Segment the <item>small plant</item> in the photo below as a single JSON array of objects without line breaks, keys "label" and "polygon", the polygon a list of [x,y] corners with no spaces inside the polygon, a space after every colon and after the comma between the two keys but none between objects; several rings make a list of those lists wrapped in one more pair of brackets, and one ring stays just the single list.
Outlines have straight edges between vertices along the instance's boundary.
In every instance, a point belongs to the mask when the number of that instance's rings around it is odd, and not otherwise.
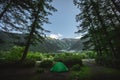
[{"label": "small plant", "polygon": [[89,67],[85,66],[83,66],[82,68],[81,66],[81,71],[73,71],[70,75],[69,80],[87,80],[91,78],[89,77],[92,77],[91,71]]},{"label": "small plant", "polygon": [[51,60],[44,60],[40,63],[40,67],[44,68],[48,68],[52,67],[53,63],[53,61]]},{"label": "small plant", "polygon": [[78,64],[74,65],[73,66],[71,69],[74,71],[80,71],[81,70],[81,66]]},{"label": "small plant", "polygon": [[80,80],[79,77],[80,73],[79,75],[79,72],[72,72],[69,77],[69,80]]}]

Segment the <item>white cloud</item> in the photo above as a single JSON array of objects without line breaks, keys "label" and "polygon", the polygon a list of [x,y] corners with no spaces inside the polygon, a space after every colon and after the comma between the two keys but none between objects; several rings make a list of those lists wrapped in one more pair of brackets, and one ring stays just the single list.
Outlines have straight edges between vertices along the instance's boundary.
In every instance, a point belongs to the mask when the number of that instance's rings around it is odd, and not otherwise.
[{"label": "white cloud", "polygon": [[60,34],[50,34],[49,37],[55,39],[59,39],[63,36]]},{"label": "white cloud", "polygon": [[77,36],[76,35],[75,39],[79,39],[83,36],[81,35]]}]

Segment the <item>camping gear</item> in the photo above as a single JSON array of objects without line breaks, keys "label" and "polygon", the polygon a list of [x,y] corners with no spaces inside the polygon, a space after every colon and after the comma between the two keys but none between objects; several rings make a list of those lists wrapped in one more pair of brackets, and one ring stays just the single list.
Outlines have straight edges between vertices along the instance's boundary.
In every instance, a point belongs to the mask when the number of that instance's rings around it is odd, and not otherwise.
[{"label": "camping gear", "polygon": [[68,68],[63,64],[65,63],[60,62],[56,62],[50,70],[50,71],[55,72],[67,72],[68,70]]}]

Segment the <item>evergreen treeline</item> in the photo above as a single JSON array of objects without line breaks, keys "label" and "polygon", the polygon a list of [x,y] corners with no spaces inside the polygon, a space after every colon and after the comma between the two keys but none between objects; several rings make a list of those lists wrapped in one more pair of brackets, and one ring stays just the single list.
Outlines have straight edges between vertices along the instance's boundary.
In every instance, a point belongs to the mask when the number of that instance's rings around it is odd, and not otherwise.
[{"label": "evergreen treeline", "polygon": [[81,12],[77,15],[76,16],[76,21],[79,22],[78,30],[77,33],[82,33],[84,34],[82,38],[87,40],[84,42],[84,47],[85,49],[89,49],[92,46],[97,53],[96,62],[103,65],[114,67],[120,68],[120,10],[120,1],[118,0],[74,0],[74,3],[80,11]]}]

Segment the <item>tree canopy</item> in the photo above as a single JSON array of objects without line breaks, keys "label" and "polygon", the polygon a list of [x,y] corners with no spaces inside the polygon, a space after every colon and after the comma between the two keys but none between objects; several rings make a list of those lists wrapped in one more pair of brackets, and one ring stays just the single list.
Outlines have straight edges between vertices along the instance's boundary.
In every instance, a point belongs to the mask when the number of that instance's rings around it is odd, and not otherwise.
[{"label": "tree canopy", "polygon": [[[120,45],[120,36],[119,38],[120,32],[120,14],[118,8],[117,9],[116,5],[119,6],[118,2],[116,1],[115,5],[113,2],[113,0],[81,0],[74,0],[74,3],[80,11],[81,12],[77,15],[76,16],[76,21],[79,22],[78,29],[77,33],[84,33],[82,39],[86,39],[86,41],[84,43],[84,47],[85,49],[89,49],[91,48],[97,52],[97,56],[96,60],[98,63],[106,65],[109,64],[113,66],[114,66],[120,63],[120,49],[119,51]],[[120,68],[120,65],[119,66]]]},{"label": "tree canopy", "polygon": [[48,16],[53,14],[50,12],[54,12],[57,11],[51,4],[52,0],[6,0],[8,1],[4,0],[0,0],[0,26],[2,30],[9,31],[18,31],[26,33],[28,35],[27,38],[25,48],[22,59],[20,60],[24,60],[27,54],[30,44],[36,41],[36,40],[43,41],[43,40],[45,36],[45,32],[49,32],[49,31],[44,29],[43,26],[46,23],[51,23],[48,20]]}]

